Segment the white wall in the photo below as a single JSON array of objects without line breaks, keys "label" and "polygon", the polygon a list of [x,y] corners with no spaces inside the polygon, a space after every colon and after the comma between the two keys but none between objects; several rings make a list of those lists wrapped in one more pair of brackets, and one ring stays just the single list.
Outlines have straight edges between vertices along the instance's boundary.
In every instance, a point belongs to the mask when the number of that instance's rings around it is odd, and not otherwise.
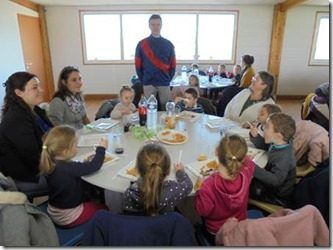
[{"label": "white wall", "polygon": [[21,14],[33,16],[39,16],[36,12],[9,1],[5,0],[1,0],[0,3],[0,69],[0,106],[2,106],[5,89],[2,85],[7,79],[11,74],[17,71],[24,71],[25,69],[24,61],[21,43],[17,14]]},{"label": "white wall", "polygon": [[[83,65],[83,61],[81,40],[79,14],[80,7],[54,7],[48,6],[46,14],[54,76],[56,84],[58,75],[62,68],[67,65],[75,65],[79,67],[83,77],[84,85],[83,90],[85,94],[95,94],[118,93],[121,84],[128,84],[131,77],[135,73],[134,62],[129,65]],[[259,70],[266,70],[267,66],[270,40],[272,23],[273,7],[268,5],[252,6],[228,6],[214,7],[214,9],[239,10],[239,24],[236,55],[236,62],[240,64],[240,59],[242,55],[248,53],[255,56],[255,68]],[[91,9],[102,9],[113,10],[110,6],[102,8],[83,7],[84,10]],[[146,9],[156,9],[156,6],[146,6]],[[113,7],[115,10],[124,9],[124,5],[120,7]],[[176,6],[188,10],[188,6],[180,6]],[[142,27],[142,33],[149,27]],[[199,65],[204,69],[209,65]],[[230,65],[226,67],[231,70],[233,66]],[[223,26],[221,26],[221,32],[223,32]],[[204,8],[200,6],[201,11]],[[175,8],[170,6],[169,9]],[[168,9],[168,7],[163,8]]]},{"label": "white wall", "polygon": [[314,90],[320,83],[329,81],[329,66],[309,66],[308,64],[311,50],[312,38],[314,30],[316,14],[317,11],[329,11],[329,7],[304,6],[300,6],[291,9],[288,11],[286,25],[281,62],[280,77],[278,88],[278,94],[283,95],[298,95],[307,94],[314,91]]},{"label": "white wall", "polygon": [[[130,9],[130,7],[119,6],[89,7],[82,8],[76,7],[48,7],[46,12],[55,84],[57,81],[57,77],[61,69],[66,65],[75,65],[80,68],[85,84],[83,88],[84,93],[89,94],[118,93],[121,84],[128,84],[131,77],[135,73],[134,64],[124,65],[125,64],[102,65],[83,65],[82,47],[80,30],[79,9],[87,10],[104,9],[110,10],[114,9],[121,10]],[[308,59],[309,57],[316,11],[328,10],[328,7],[303,6],[296,7],[288,11],[282,55],[281,69],[278,90],[278,94],[285,95],[304,95],[313,91],[317,84],[328,80],[329,73],[328,66],[308,66]],[[273,6],[269,5],[260,5],[256,6],[244,5],[238,5],[236,6],[214,6],[214,9],[239,10],[239,20],[236,55],[236,63],[240,63],[240,59],[243,54],[249,54],[254,55],[255,61],[254,66],[257,71],[262,70],[267,70],[269,52],[271,35],[273,14]],[[189,10],[188,6],[176,6],[180,9]],[[156,6],[146,6],[145,9],[156,9]],[[164,9],[170,9],[175,7],[164,6]],[[207,68],[210,65],[199,65],[203,68]],[[227,69],[231,70],[232,65],[227,65]],[[142,27],[142,32],[146,31],[147,27]],[[203,9],[202,5],[196,9]],[[223,26],[221,26],[221,32],[223,32]],[[195,10],[196,6],[191,7]]]}]

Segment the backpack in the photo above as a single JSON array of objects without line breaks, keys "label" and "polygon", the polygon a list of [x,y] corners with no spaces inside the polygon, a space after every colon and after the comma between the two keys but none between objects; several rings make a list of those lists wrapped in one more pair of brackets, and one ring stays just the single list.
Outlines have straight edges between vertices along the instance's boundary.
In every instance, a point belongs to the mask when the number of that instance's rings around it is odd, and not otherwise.
[{"label": "backpack", "polygon": [[119,100],[117,99],[110,99],[112,100],[107,100],[104,102],[102,104],[98,110],[95,116],[95,120],[97,120],[101,118],[109,118],[111,113],[114,108],[119,102]]}]

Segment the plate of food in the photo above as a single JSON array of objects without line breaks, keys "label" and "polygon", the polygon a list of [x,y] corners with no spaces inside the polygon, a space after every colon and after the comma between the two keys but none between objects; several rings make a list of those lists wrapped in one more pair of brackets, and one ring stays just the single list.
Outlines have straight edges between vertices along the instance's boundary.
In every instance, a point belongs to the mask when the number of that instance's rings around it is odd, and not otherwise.
[{"label": "plate of food", "polygon": [[204,177],[211,175],[213,173],[218,170],[219,165],[215,157],[212,159],[208,159],[200,161],[199,160],[193,163],[188,165],[188,167],[190,170],[192,172],[201,177],[201,178]]},{"label": "plate of food", "polygon": [[160,131],[157,136],[158,139],[162,142],[166,144],[174,145],[183,144],[188,140],[188,136],[187,133],[175,130],[170,129],[166,129],[161,131]]},{"label": "plate of food", "polygon": [[[105,152],[105,156],[102,168],[111,164],[120,159],[119,158],[119,157],[114,154],[112,154],[107,151]],[[76,157],[76,158],[73,159],[76,161],[83,162],[87,162],[91,161],[94,157],[96,152],[94,151],[87,153]]]},{"label": "plate of food", "polygon": [[136,166],[135,168],[136,162],[134,160],[129,163],[123,168],[118,172],[118,175],[125,178],[130,180],[132,181],[136,181],[139,176],[138,169],[137,171]]},{"label": "plate of food", "polygon": [[265,153],[265,151],[260,149],[249,147],[248,146],[248,151],[247,155],[255,162]]},{"label": "plate of food", "polygon": [[189,111],[182,111],[182,112],[178,114],[179,118],[191,121],[192,122],[196,121],[199,118],[200,114],[198,113],[193,112]]}]

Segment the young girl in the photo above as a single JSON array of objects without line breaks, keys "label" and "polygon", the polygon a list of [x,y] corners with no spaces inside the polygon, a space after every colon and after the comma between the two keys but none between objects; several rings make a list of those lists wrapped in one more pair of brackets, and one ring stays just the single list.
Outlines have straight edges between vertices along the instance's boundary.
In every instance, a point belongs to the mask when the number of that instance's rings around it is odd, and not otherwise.
[{"label": "young girl", "polygon": [[165,148],[157,144],[147,144],[140,149],[137,155],[136,163],[136,167],[140,175],[139,179],[131,184],[124,194],[124,213],[135,213],[149,215],[154,215],[163,214],[174,211],[176,205],[191,192],[193,185],[190,179],[184,170],[184,166],[180,163],[175,164],[176,176],[176,181],[164,179],[170,174],[170,158]]},{"label": "young girl", "polygon": [[254,164],[250,158],[246,156],[247,152],[247,145],[245,139],[235,134],[236,135],[227,135],[223,137],[216,149],[216,156],[218,157],[219,165],[219,171],[214,173],[205,180],[200,188],[197,192],[195,202],[195,207],[198,214],[204,218],[209,235],[213,242],[215,235],[219,229],[225,222],[228,218],[235,217],[239,220],[247,219],[247,207],[249,192],[249,188],[255,168]]},{"label": "young girl", "polygon": [[110,116],[111,116],[112,119],[120,119],[125,115],[129,115],[133,113],[137,110],[134,104],[132,103],[134,98],[134,92],[132,88],[128,86],[123,86],[120,91],[120,103],[117,104],[112,111]]},{"label": "young girl", "polygon": [[49,189],[49,195],[48,212],[54,222],[59,225],[69,227],[74,227],[84,223],[90,219],[98,209],[106,209],[105,205],[89,202],[83,202],[84,197],[83,192],[81,176],[90,174],[100,169],[103,163],[105,155],[105,150],[108,145],[107,139],[102,139],[96,149],[96,154],[90,162],[75,162],[70,160],[77,154],[77,136],[74,128],[67,125],[60,125],[50,130],[45,139],[41,156],[40,169],[42,174],[46,175]]}]

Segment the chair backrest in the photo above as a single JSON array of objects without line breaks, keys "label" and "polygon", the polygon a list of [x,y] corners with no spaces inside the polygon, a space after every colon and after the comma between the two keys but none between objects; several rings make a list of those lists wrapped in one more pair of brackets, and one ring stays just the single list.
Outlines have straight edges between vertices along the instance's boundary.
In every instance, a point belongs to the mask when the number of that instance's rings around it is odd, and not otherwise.
[{"label": "chair backrest", "polygon": [[150,216],[124,215],[114,214],[110,212],[101,210],[96,213],[94,217],[90,222],[84,236],[82,243],[83,246],[191,246],[196,245],[192,225],[185,217],[175,212],[164,215],[156,216]]},{"label": "chair backrest", "polygon": [[301,109],[301,117],[303,120],[307,120],[309,118],[307,118],[310,112],[310,105],[312,100],[315,95],[314,93],[309,93],[311,94],[308,94],[303,103]]},{"label": "chair backrest", "polygon": [[211,101],[207,98],[203,97],[199,97],[197,101],[198,104],[202,105],[205,114],[214,115],[216,115],[216,110],[214,106]]},{"label": "chair backrest", "polygon": [[95,116],[95,120],[97,120],[101,118],[109,118],[112,111],[115,106],[119,103],[119,99],[112,99],[110,100],[104,101],[98,110]]}]

